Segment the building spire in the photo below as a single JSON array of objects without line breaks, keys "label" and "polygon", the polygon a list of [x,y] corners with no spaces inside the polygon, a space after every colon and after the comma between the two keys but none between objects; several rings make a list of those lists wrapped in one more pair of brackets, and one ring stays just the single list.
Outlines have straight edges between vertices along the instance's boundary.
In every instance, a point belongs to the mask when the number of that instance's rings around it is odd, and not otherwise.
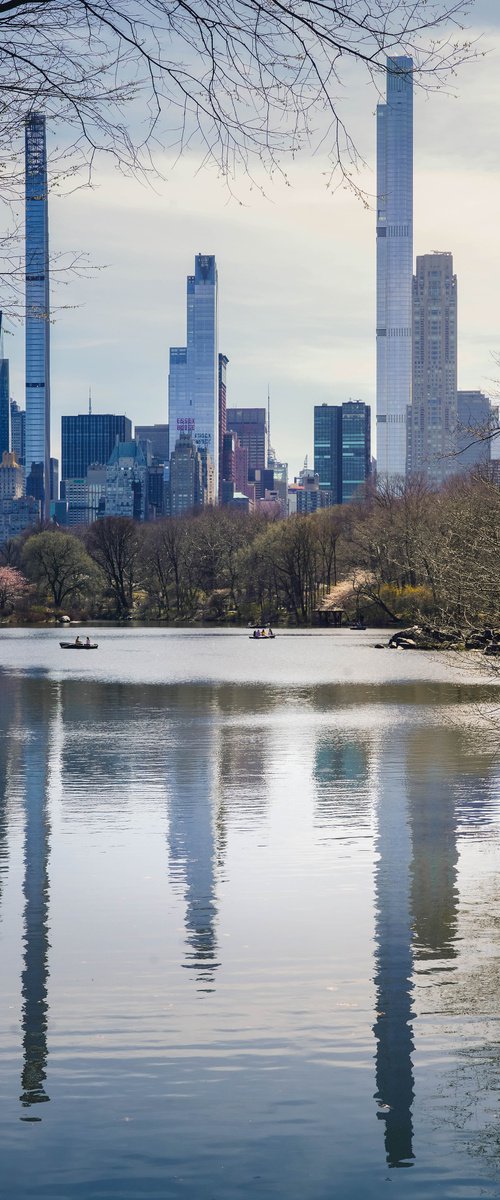
[{"label": "building spire", "polygon": [[91,386],[89,385],[88,407],[88,415],[91,416],[92,414],[92,401],[91,390]]}]

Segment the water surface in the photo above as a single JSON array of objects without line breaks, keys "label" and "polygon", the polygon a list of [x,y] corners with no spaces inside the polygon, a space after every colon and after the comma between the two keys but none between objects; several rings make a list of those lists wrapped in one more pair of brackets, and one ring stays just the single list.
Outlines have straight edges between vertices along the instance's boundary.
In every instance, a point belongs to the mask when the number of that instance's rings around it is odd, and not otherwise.
[{"label": "water surface", "polygon": [[246,631],[96,630],[97,652],[62,652],[59,631],[10,630],[0,635],[0,1161],[5,1196],[106,1200],[123,1198],[307,1200],[498,1196],[499,838],[498,685],[476,658],[377,651],[372,633],[283,634],[267,645],[249,641]]}]

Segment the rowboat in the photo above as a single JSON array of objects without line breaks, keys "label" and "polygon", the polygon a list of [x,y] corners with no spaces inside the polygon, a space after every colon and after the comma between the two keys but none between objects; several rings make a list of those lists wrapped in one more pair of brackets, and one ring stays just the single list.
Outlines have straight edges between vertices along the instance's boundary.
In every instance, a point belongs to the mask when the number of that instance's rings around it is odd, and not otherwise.
[{"label": "rowboat", "polygon": [[256,632],[249,636],[251,640],[269,640],[274,639],[276,635],[272,631],[266,631],[258,633]]},{"label": "rowboat", "polygon": [[92,643],[88,644],[84,643],[66,642],[60,642],[60,647],[64,649],[75,649],[82,650],[97,649],[98,647],[98,643]]}]

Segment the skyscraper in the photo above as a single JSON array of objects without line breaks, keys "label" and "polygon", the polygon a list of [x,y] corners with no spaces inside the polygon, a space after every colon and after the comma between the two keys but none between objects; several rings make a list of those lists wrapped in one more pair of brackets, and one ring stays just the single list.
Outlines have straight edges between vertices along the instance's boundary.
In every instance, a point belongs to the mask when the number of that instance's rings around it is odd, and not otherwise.
[{"label": "skyscraper", "polygon": [[50,517],[50,320],[49,285],[48,204],[45,117],[38,113],[30,113],[26,121],[25,140],[26,190],[26,453],[27,492],[41,501],[42,517]]},{"label": "skyscraper", "polygon": [[457,439],[457,281],[453,271],[453,260],[450,252],[437,252],[417,257],[417,268],[413,283],[413,398],[408,420],[408,470],[423,476],[431,486],[438,486],[457,469],[454,453]]},{"label": "skyscraper", "polygon": [[62,450],[61,479],[83,478],[90,466],[98,464],[103,465],[107,464],[116,442],[124,443],[132,441],[132,425],[130,419],[122,415],[108,414],[97,414],[89,412],[84,414],[63,416],[61,420]]},{"label": "skyscraper", "polygon": [[221,499],[221,487],[223,476],[223,443],[227,428],[226,418],[227,400],[227,382],[226,384],[228,357],[219,352],[218,361],[218,414],[219,436],[219,502]]},{"label": "skyscraper", "polygon": [[266,470],[268,462],[268,433],[266,408],[228,408],[226,412],[226,428],[233,431],[237,434],[240,444],[248,450],[248,462],[249,470]]},{"label": "skyscraper", "polygon": [[0,459],[2,454],[11,450],[11,433],[10,410],[9,383],[9,361],[5,357],[4,353],[3,334],[3,315],[0,310]]},{"label": "skyscraper", "polygon": [[314,407],[314,471],[318,475],[321,492],[329,494],[331,505],[349,502],[370,476],[371,462],[370,407],[361,401],[349,401],[337,406],[324,405]]},{"label": "skyscraper", "polygon": [[216,495],[218,490],[219,431],[219,367],[218,344],[218,280],[215,256],[198,254],[195,259],[195,275],[187,277],[187,347],[171,347],[169,377],[169,408],[170,450],[172,454],[180,434],[191,434],[199,450],[208,450],[214,466]]},{"label": "skyscraper", "polygon": [[458,390],[457,395],[457,455],[454,465],[456,472],[468,472],[476,466],[490,463],[493,438],[484,436],[495,428],[496,421],[490,400],[482,391]]},{"label": "skyscraper", "polygon": [[15,400],[10,400],[10,407],[11,429],[11,447],[16,456],[16,460],[23,466],[25,462],[26,428],[26,411],[22,410]]},{"label": "skyscraper", "polygon": [[377,311],[376,324],[377,354],[377,466],[379,475],[388,478],[404,474],[406,467],[406,423],[408,406],[411,402],[413,232],[413,114],[412,59],[404,56],[387,59],[387,90],[386,103],[377,106]]}]

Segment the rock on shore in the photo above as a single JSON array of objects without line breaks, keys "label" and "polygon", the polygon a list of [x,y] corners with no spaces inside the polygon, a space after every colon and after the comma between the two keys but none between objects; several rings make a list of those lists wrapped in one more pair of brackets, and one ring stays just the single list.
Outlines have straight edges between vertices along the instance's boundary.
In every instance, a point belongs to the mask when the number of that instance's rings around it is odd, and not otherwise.
[{"label": "rock on shore", "polygon": [[461,650],[466,649],[481,649],[488,655],[500,655],[500,629],[489,628],[468,630],[463,632],[456,630],[451,631],[423,624],[413,626],[398,630],[389,638],[388,647],[394,649],[440,650],[449,649]]}]

